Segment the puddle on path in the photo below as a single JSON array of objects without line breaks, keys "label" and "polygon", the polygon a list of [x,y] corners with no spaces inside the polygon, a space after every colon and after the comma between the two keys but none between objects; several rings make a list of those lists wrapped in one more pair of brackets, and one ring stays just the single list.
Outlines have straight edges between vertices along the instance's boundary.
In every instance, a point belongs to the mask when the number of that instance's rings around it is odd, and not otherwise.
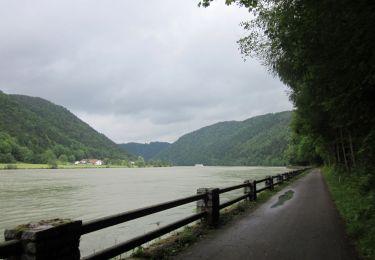
[{"label": "puddle on path", "polygon": [[278,200],[275,204],[270,207],[273,208],[283,205],[286,201],[291,199],[293,196],[295,192],[293,190],[289,190],[284,193],[284,194],[279,196]]}]

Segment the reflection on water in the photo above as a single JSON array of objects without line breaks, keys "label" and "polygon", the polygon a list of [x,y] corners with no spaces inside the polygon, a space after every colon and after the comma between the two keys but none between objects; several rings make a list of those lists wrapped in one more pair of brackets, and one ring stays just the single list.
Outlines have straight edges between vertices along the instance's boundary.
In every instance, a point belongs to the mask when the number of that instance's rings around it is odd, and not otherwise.
[{"label": "reflection on water", "polygon": [[[195,194],[197,189],[201,187],[224,187],[241,183],[247,179],[259,179],[265,176],[285,172],[287,168],[281,167],[172,167],[168,168],[114,169],[34,170],[8,170],[0,171],[0,231],[1,235],[4,229],[32,221],[55,218],[67,218],[89,220],[130,210]],[[195,202],[182,206],[86,235],[81,238],[81,252],[85,255],[149,231],[195,212]],[[224,194],[223,201],[235,196],[235,193]],[[0,235],[0,242],[4,237]],[[237,190],[237,194],[243,192]]]}]

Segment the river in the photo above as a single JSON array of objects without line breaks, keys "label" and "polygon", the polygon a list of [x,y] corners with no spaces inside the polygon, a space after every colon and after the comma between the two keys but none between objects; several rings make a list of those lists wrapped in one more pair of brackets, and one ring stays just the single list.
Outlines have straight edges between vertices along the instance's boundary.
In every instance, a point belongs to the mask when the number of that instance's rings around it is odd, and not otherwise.
[{"label": "river", "polygon": [[[196,194],[197,187],[224,187],[241,183],[248,179],[256,179],[288,171],[283,167],[169,167],[167,168],[128,168],[74,169],[40,170],[0,170],[0,241],[4,241],[3,234],[4,230],[14,226],[44,219],[63,218],[81,219],[85,221],[183,197]],[[82,236],[80,247],[83,256],[144,233],[194,213],[195,209],[195,202],[182,206],[89,234]],[[221,201],[225,201],[237,194],[229,193]]]}]

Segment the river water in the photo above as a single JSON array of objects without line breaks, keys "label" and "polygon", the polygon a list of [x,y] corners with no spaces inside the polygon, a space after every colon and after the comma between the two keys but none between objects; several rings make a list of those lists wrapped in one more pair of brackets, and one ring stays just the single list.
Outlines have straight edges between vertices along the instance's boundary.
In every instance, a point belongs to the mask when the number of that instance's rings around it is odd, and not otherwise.
[{"label": "river water", "polygon": [[[142,168],[76,169],[40,170],[6,170],[0,171],[0,241],[4,240],[2,235],[4,230],[14,226],[44,219],[61,218],[80,219],[84,221],[110,215],[196,194],[197,187],[224,187],[239,184],[248,179],[260,179],[268,175],[272,175],[288,171],[283,167],[169,167],[167,168]],[[144,233],[192,214],[195,212],[195,202],[182,206],[135,220],[86,235],[82,236],[80,246],[82,255],[86,255]],[[235,196],[242,192],[223,194],[222,202]]]}]

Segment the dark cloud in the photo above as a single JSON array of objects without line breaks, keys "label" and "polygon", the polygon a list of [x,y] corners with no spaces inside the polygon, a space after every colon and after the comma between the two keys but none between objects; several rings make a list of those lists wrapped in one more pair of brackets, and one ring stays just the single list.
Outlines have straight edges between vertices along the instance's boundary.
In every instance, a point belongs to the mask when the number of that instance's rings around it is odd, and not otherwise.
[{"label": "dark cloud", "polygon": [[189,0],[179,1],[170,0],[156,1],[102,1],[84,0],[78,1],[36,0],[32,1],[4,0],[0,2],[0,39],[0,88],[8,93],[18,93],[43,97],[66,107],[103,133],[118,142],[162,140],[171,141],[185,133],[215,122],[225,120],[240,120],[259,114],[290,109],[285,87],[254,60],[242,61],[236,42],[243,35],[238,23],[250,17],[245,9],[224,6],[224,1],[218,1],[209,9],[197,8],[197,3]]}]

